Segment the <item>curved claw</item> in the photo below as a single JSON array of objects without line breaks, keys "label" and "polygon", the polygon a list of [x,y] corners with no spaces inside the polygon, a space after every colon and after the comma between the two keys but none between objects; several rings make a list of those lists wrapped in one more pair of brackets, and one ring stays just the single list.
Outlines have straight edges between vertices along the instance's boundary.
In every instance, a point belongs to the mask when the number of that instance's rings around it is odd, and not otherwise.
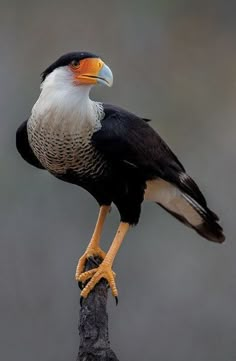
[{"label": "curved claw", "polygon": [[79,288],[82,290],[84,287],[83,283],[79,281],[78,284]]},{"label": "curved claw", "polygon": [[116,307],[118,304],[118,296],[115,296]]}]

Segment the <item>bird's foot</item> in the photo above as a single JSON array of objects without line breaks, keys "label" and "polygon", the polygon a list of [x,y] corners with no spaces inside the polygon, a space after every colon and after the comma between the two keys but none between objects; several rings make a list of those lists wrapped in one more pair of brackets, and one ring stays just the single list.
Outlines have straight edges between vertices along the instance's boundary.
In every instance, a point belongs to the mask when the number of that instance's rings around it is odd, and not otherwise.
[{"label": "bird's foot", "polygon": [[[102,259],[102,260],[105,258],[106,254],[100,247],[89,247],[85,252],[80,258],[78,262],[77,269],[76,267],[75,279],[80,282],[79,278],[81,274],[83,274],[87,260],[91,258],[93,261],[94,257],[98,257]],[[97,268],[93,269],[96,270]],[[96,263],[95,260],[94,263]],[[97,263],[96,265],[98,266]]]},{"label": "bird's foot", "polygon": [[113,295],[116,299],[116,303],[118,300],[118,292],[115,281],[116,274],[112,271],[111,265],[108,263],[104,263],[100,264],[98,268],[92,269],[83,273],[79,275],[78,281],[84,284],[89,278],[90,280],[84,287],[81,293],[81,297],[83,298],[87,298],[88,294],[92,291],[95,286],[102,278],[106,279],[111,289]]}]

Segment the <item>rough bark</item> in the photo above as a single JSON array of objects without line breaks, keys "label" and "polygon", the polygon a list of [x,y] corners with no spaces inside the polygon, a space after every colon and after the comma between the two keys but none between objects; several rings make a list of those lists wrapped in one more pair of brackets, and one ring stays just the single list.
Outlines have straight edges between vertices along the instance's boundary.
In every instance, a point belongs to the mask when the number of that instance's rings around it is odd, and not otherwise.
[{"label": "rough bark", "polygon": [[[96,286],[86,299],[83,299],[80,310],[79,330],[80,340],[80,346],[77,361],[119,361],[118,359],[110,347],[108,327],[108,316],[106,308],[107,306],[107,300],[108,292],[107,283],[103,278]],[[85,270],[88,270],[97,267],[92,260],[88,260]],[[96,258],[96,262],[100,264],[101,260]]]}]

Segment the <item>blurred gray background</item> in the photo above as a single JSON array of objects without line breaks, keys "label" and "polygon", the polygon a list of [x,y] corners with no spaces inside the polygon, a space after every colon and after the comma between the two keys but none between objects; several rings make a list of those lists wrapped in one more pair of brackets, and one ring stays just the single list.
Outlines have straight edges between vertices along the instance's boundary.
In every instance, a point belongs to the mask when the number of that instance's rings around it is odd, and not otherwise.
[{"label": "blurred gray background", "polygon": [[[144,204],[140,224],[128,234],[115,262],[120,299],[118,308],[110,295],[109,306],[111,343],[120,360],[127,361],[155,360],[168,361],[236,361],[236,288],[235,193],[236,171],[235,156],[236,124],[236,20],[236,3],[229,1],[143,1],[26,1],[1,1],[0,6],[0,196],[1,227],[0,276],[1,283],[0,306],[1,316],[0,359],[6,361],[53,361],[75,360],[78,348],[78,334],[77,330],[79,292],[74,279],[75,267],[89,240],[97,217],[98,207],[93,198],[82,189],[59,181],[48,174],[26,164],[17,153],[15,147],[15,130],[29,116],[31,109],[39,94],[40,73],[61,54],[74,50],[86,50],[98,53],[114,72],[114,88],[97,87],[92,93],[93,98],[119,105],[142,116],[153,119],[152,126],[159,131],[206,194],[210,207],[220,215],[228,241],[223,245],[217,245],[206,241],[153,204]],[[117,211],[114,207],[104,230],[103,248],[107,249],[114,235],[119,219]]]}]

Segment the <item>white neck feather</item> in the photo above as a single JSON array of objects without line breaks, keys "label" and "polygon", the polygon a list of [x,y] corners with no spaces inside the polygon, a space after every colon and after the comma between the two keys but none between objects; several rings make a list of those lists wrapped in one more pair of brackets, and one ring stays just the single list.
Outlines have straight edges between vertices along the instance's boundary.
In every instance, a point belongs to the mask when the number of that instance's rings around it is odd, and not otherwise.
[{"label": "white neck feather", "polygon": [[69,69],[63,67],[55,70],[50,74],[47,77],[41,86],[41,93],[33,108],[32,113],[33,114],[42,119],[46,115],[52,114],[53,122],[67,122],[79,123],[80,127],[86,124],[88,125],[95,126],[98,122],[100,125],[100,121],[103,116],[103,108],[100,103],[92,101],[89,97],[91,86],[81,85],[79,86],[74,84],[73,80],[73,76]]}]

